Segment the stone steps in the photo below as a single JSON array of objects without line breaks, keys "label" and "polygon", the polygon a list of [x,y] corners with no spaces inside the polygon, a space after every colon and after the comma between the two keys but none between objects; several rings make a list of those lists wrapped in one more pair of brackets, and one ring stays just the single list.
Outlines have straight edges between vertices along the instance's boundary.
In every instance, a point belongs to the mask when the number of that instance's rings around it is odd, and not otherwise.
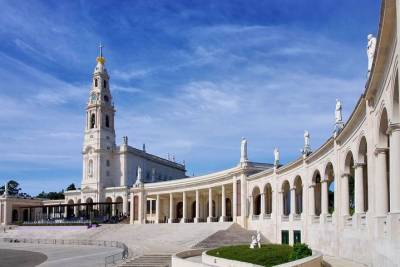
[{"label": "stone steps", "polygon": [[[211,235],[205,239],[196,244],[193,248],[213,248],[223,246],[239,244],[250,244],[252,235],[257,235],[257,231],[250,231],[243,228],[237,224],[234,224],[225,230],[221,230]],[[269,241],[266,238],[262,236],[262,242],[265,243]]]},{"label": "stone steps", "polygon": [[118,266],[123,267],[170,267],[171,265],[171,255],[161,254],[148,255],[144,255],[128,261]]}]

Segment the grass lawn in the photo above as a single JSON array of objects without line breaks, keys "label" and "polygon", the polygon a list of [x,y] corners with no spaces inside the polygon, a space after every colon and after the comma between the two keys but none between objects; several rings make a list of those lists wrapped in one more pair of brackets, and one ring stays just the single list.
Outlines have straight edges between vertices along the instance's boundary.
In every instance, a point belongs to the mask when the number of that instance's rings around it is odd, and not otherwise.
[{"label": "grass lawn", "polygon": [[293,247],[286,245],[268,244],[266,245],[262,245],[261,248],[250,249],[248,245],[242,245],[221,247],[207,252],[208,255],[229,259],[234,260],[251,263],[264,266],[271,266],[280,264],[285,263],[290,261],[290,255],[293,250]]}]

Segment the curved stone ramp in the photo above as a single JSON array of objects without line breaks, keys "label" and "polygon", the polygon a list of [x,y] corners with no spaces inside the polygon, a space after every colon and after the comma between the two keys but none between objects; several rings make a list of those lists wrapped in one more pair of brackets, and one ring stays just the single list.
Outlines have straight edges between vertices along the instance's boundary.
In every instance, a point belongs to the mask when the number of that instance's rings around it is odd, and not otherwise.
[{"label": "curved stone ramp", "polygon": [[366,267],[366,265],[348,260],[336,257],[335,257],[324,255],[323,258],[323,267]]},{"label": "curved stone ramp", "polygon": [[[250,244],[252,239],[252,235],[257,235],[257,231],[253,231],[247,230],[243,228],[239,225],[235,223],[227,229],[218,231],[196,244],[191,248],[213,248],[223,246],[239,244]],[[262,236],[261,243],[270,243],[269,240]]]},{"label": "curved stone ramp", "polygon": [[48,257],[44,254],[43,253],[23,250],[4,249],[0,249],[0,267],[12,266],[15,267],[33,267],[38,265],[46,261]]}]

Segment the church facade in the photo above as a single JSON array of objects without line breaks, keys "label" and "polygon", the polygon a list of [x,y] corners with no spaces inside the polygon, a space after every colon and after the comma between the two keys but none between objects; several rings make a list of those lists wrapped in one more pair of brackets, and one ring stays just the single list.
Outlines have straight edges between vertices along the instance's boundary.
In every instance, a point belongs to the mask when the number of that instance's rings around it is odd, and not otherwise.
[{"label": "church facade", "polygon": [[[304,148],[298,159],[284,165],[279,165],[279,150],[274,150],[275,160],[274,164],[251,162],[247,153],[247,140],[242,140],[240,157],[237,164],[229,169],[197,177],[186,177],[184,165],[146,153],[145,149],[137,149],[129,146],[127,137],[119,147],[115,143],[114,116],[115,111],[109,87],[109,79],[102,54],[97,60],[89,101],[87,105],[83,151],[83,172],[81,189],[67,192],[63,204],[98,202],[114,202],[122,204],[121,211],[129,216],[131,224],[160,223],[217,223],[227,221],[236,222],[246,229],[260,230],[270,242],[294,244],[300,241],[325,254],[346,258],[372,266],[400,266],[400,145],[399,44],[400,29],[399,0],[382,0],[378,37],[368,36],[368,75],[365,87],[348,121],[344,123],[341,118],[341,103],[337,100],[334,133],[322,146],[312,151],[309,146],[311,133],[306,132],[304,136]],[[0,201],[0,223],[11,224],[13,209],[19,205],[28,205],[28,199],[22,204],[8,196],[1,196]],[[49,205],[45,200],[41,205]]]}]

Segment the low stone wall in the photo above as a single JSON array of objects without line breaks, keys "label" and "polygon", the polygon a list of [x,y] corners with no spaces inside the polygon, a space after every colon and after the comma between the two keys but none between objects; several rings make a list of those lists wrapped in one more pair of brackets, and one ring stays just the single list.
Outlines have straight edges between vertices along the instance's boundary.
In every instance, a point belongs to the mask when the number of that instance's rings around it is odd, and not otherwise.
[{"label": "low stone wall", "polygon": [[[188,250],[176,254],[172,256],[172,267],[204,267],[208,266],[227,267],[262,267],[262,266],[250,263],[243,262],[226,259],[218,257],[211,256],[206,254],[206,251],[202,250]],[[290,262],[283,264],[275,266],[277,267],[322,267],[322,259],[323,257],[321,253],[317,251],[313,251],[313,255],[302,259]],[[199,256],[201,255],[201,263],[190,261],[187,258]]]},{"label": "low stone wall", "polygon": [[172,256],[172,267],[202,267],[207,266],[201,263],[194,262],[187,260],[187,258],[199,256],[201,256],[204,251],[204,249],[198,249],[196,250],[189,250],[181,252],[178,253]]}]

